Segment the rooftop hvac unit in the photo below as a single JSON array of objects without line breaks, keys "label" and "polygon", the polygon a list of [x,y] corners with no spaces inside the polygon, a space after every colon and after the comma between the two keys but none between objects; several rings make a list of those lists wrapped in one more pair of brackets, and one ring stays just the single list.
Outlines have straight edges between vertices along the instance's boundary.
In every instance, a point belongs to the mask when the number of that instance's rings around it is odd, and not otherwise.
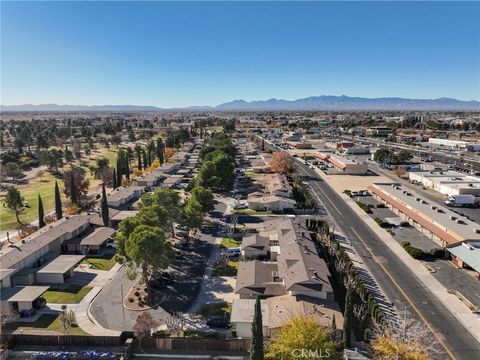
[{"label": "rooftop hvac unit", "polygon": [[432,205],[431,208],[432,210],[436,210],[438,208],[436,206]]},{"label": "rooftop hvac unit", "polygon": [[474,231],[474,233],[479,234],[480,234],[480,228],[475,228]]},{"label": "rooftop hvac unit", "polygon": [[450,216],[450,220],[456,220],[457,218],[458,217],[452,216]]},{"label": "rooftop hvac unit", "polygon": [[420,201],[422,199],[418,197],[415,198],[416,201]]}]

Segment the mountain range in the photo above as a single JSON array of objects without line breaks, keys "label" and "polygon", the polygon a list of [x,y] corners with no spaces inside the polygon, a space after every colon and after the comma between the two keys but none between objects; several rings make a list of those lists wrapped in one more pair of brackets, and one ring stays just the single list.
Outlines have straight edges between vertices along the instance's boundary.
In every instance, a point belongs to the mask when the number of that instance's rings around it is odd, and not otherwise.
[{"label": "mountain range", "polygon": [[276,99],[247,101],[243,100],[236,100],[215,106],[194,106],[179,108],[162,108],[154,106],[124,105],[65,105],[49,104],[31,105],[33,104],[0,106],[0,111],[42,111],[55,111],[59,112],[66,111],[136,111],[147,112],[176,110],[193,111],[259,111],[278,110],[287,111],[291,110],[300,111],[316,110],[321,111],[376,110],[396,110],[400,111],[413,110],[433,111],[437,110],[452,111],[480,111],[480,101],[465,101],[449,98],[425,99],[413,99],[396,97],[368,98],[343,96],[322,95],[293,100]]}]

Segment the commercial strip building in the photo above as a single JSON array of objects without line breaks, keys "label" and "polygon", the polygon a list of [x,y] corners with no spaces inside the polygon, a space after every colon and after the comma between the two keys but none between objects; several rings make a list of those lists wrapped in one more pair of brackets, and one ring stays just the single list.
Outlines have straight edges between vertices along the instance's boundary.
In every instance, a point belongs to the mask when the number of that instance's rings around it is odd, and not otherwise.
[{"label": "commercial strip building", "polygon": [[334,316],[338,327],[342,328],[343,319],[337,304],[333,302],[333,290],[329,281],[330,274],[325,261],[319,256],[314,243],[304,225],[291,218],[283,218],[263,223],[257,233],[245,237],[241,246],[242,256],[246,261],[241,262],[238,269],[235,292],[240,298],[233,300],[231,320],[237,327],[237,334],[241,337],[251,337],[251,325],[255,300],[257,296],[262,296],[262,311],[264,315],[264,335],[273,336],[276,331],[296,316],[316,316],[323,325],[330,325]]},{"label": "commercial strip building", "polygon": [[452,261],[460,267],[469,267],[476,271],[480,280],[480,265],[477,259],[480,258],[480,225],[444,207],[423,198],[419,195],[403,188],[399,184],[393,183],[378,183],[368,186],[368,190],[378,199],[389,207],[396,213],[410,223],[429,235],[440,243],[450,253]]},{"label": "commercial strip building", "polygon": [[447,147],[453,149],[463,149],[471,151],[480,151],[480,144],[466,141],[456,140],[437,138],[429,138],[428,143],[433,145],[437,145]]},{"label": "commercial strip building", "polygon": [[368,173],[368,166],[366,162],[359,162],[353,159],[340,155],[331,153],[323,152],[316,152],[315,157],[327,162],[331,163],[336,169],[346,174],[353,175],[364,175]]},{"label": "commercial strip building", "polygon": [[420,184],[426,187],[448,196],[470,194],[479,197],[480,195],[480,178],[455,171],[444,170],[438,169],[439,170],[425,171],[413,171],[409,172],[409,180],[413,183]]}]

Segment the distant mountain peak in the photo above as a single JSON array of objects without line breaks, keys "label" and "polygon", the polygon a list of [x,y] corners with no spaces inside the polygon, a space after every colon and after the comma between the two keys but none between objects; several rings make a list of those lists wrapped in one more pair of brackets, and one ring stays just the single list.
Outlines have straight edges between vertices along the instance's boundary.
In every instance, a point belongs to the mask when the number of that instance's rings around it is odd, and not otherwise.
[{"label": "distant mountain peak", "polygon": [[47,104],[34,105],[30,104],[6,106],[0,106],[0,111],[40,111],[44,112],[53,111],[127,111],[146,112],[171,110],[202,111],[216,110],[221,111],[307,111],[371,111],[375,110],[382,111],[394,110],[399,111],[417,110],[422,111],[480,111],[480,102],[475,100],[465,101],[445,97],[434,99],[415,99],[395,97],[369,98],[328,95],[320,95],[294,100],[288,100],[273,98],[266,100],[257,100],[249,101],[238,99],[212,107],[208,106],[197,106],[181,107],[166,109],[154,106],[128,105],[69,105]]}]

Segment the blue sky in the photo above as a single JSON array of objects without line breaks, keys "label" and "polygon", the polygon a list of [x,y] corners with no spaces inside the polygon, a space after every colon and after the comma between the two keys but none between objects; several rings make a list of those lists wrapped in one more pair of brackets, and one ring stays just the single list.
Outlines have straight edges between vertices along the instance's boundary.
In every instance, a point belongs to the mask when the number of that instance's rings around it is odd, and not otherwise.
[{"label": "blue sky", "polygon": [[131,104],[164,106],[214,105],[235,99],[249,100],[275,98],[293,99],[324,94],[370,97],[395,96],[418,98],[452,97],[467,100],[480,99],[480,3],[438,2],[266,2],[260,3],[214,2],[1,2],[1,103],[5,105],[29,103],[88,104]]}]

